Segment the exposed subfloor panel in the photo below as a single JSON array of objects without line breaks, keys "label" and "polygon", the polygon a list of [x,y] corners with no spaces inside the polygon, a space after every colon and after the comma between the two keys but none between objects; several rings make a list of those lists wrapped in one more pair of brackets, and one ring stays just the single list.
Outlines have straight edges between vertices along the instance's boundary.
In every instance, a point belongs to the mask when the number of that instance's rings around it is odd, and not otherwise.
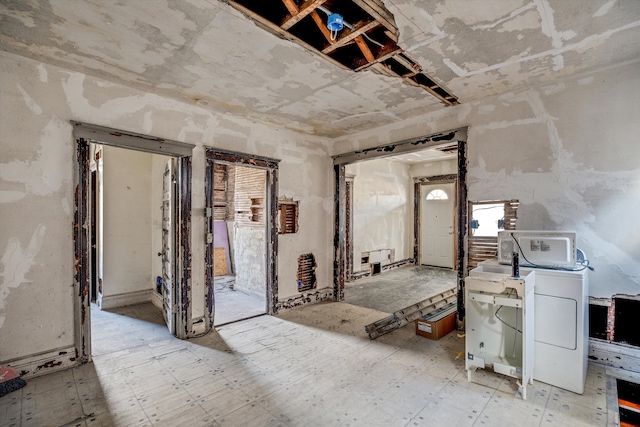
[{"label": "exposed subfloor panel", "polygon": [[416,335],[412,326],[405,327],[371,342],[363,326],[383,316],[381,312],[344,303],[323,303],[285,312],[278,316],[263,316],[226,325],[201,338],[182,340],[172,337],[164,325],[161,312],[151,304],[129,307],[119,313],[94,311],[112,328],[102,336],[95,330],[96,341],[114,341],[113,349],[94,356],[94,363],[28,380],[27,386],[0,398],[0,426],[13,426],[355,426],[594,426],[615,425],[615,410],[607,409],[605,368],[590,363],[584,396],[536,382],[529,387],[529,400],[516,398],[516,380],[480,370],[475,377],[481,384],[467,382],[463,358],[455,359],[465,344],[453,332],[437,342]]},{"label": "exposed subfloor panel", "polygon": [[261,298],[255,295],[247,293],[237,289],[235,285],[235,276],[231,275],[215,276],[214,282],[215,286],[214,291],[215,310],[214,317],[214,324],[216,326],[240,320],[249,318],[266,313],[266,298]]},{"label": "exposed subfloor panel", "polygon": [[414,266],[410,265],[382,272],[378,275],[365,277],[345,284],[345,302],[362,307],[369,308],[387,313],[392,313],[423,300],[431,296],[456,287],[456,271],[448,269],[442,269],[423,266]]}]

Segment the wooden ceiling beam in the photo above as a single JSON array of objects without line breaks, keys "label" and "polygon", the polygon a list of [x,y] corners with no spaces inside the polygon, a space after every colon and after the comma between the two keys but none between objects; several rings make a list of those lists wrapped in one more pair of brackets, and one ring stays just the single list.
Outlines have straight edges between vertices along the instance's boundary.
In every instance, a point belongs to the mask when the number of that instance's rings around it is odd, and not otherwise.
[{"label": "wooden ceiling beam", "polygon": [[291,15],[297,15],[299,12],[299,10],[297,6],[294,2],[293,0],[282,0],[285,6]]},{"label": "wooden ceiling beam", "polygon": [[[257,23],[256,24],[265,30],[270,32],[285,40],[287,40],[295,42],[311,52],[317,54],[318,50],[305,41],[284,30],[277,25],[239,3],[233,0],[229,0],[230,5]],[[345,70],[352,70],[350,68],[327,55],[322,55],[322,57],[338,67]]]},{"label": "wooden ceiling beam", "polygon": [[404,77],[414,75],[422,71],[421,67],[415,62],[413,62],[407,58],[401,53],[394,56],[393,55],[393,59],[409,70],[410,72],[402,76]]},{"label": "wooden ceiling beam", "polygon": [[[446,97],[444,97],[436,92],[430,87],[421,84],[415,81],[410,78],[405,78],[404,81],[412,85],[417,86],[422,88],[428,92],[433,96],[438,99],[444,104],[450,106],[459,104],[458,100],[453,96],[450,95]],[[439,87],[441,86],[436,86]]]},{"label": "wooden ceiling beam", "polygon": [[392,15],[377,3],[370,0],[351,0],[389,30],[389,38],[396,43],[398,42],[398,30]]},{"label": "wooden ceiling beam", "polygon": [[362,52],[366,60],[370,63],[374,62],[376,58],[366,43],[361,35],[359,36],[358,36],[354,39],[358,47]]},{"label": "wooden ceiling beam", "polygon": [[371,21],[367,20],[365,21],[360,21],[354,25],[355,30],[351,30],[347,28],[342,32],[340,37],[335,41],[335,43],[321,51],[323,52],[321,53],[328,54],[343,46],[347,45],[357,37],[365,33],[370,30],[375,28],[381,24],[375,20]]},{"label": "wooden ceiling beam", "polygon": [[[282,29],[287,30],[300,21],[312,12],[319,6],[323,4],[327,0],[307,0],[299,9],[296,14],[292,14],[290,10],[291,15],[284,20],[280,26]],[[283,0],[286,7],[286,1],[288,0]]]},{"label": "wooden ceiling beam", "polygon": [[372,61],[368,63],[358,67],[353,70],[357,72],[362,70],[376,63],[378,63],[382,62],[396,54],[400,51],[402,51],[402,49],[396,45],[393,45],[387,53],[385,53]]}]

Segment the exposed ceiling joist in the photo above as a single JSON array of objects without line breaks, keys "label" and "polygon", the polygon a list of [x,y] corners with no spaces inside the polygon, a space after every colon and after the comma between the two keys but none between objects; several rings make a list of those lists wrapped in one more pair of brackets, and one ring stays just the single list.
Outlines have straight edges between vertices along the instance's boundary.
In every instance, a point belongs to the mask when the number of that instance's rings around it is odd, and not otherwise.
[{"label": "exposed ceiling joist", "polygon": [[[418,62],[409,57],[397,43],[398,37],[398,30],[393,16],[380,0],[267,0],[260,2],[249,0],[229,0],[229,4],[244,13],[263,27],[285,39],[296,42],[334,63],[340,63],[341,67],[357,71],[368,69],[389,77],[396,77],[413,86],[420,87],[446,105],[458,105],[457,97],[432,78],[424,73]],[[337,29],[329,29],[326,19],[336,13],[342,17]]]},{"label": "exposed ceiling joist", "polygon": [[[351,30],[347,28],[337,40],[330,46],[322,50],[323,54],[327,55],[339,48],[344,46],[353,41],[357,37],[379,26],[381,24],[377,21],[373,20],[369,20],[368,22],[362,21],[354,25],[355,30]],[[323,21],[322,23],[324,28],[326,29],[326,23]]]},{"label": "exposed ceiling joist", "polygon": [[[317,7],[323,4],[327,0],[307,0],[299,9],[295,4],[293,0],[283,0],[289,11],[291,15],[280,25],[282,29],[287,30],[311,13],[316,10]],[[289,9],[292,5],[296,8]],[[295,9],[295,13],[291,11]]]},{"label": "exposed ceiling joist", "polygon": [[392,14],[384,7],[384,5],[372,0],[354,0],[352,1],[370,14],[370,15],[388,29],[391,34],[387,34],[396,44],[398,40],[398,29]]}]

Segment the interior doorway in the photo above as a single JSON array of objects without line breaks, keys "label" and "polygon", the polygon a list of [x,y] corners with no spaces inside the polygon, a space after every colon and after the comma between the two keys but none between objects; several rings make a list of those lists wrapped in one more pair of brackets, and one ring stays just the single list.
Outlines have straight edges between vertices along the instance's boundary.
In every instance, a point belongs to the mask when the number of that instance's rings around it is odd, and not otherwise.
[{"label": "interior doorway", "polygon": [[420,195],[420,263],[424,265],[454,269],[455,208],[456,192],[455,183],[439,183],[437,184],[422,184]]},{"label": "interior doorway", "polygon": [[266,211],[266,170],[214,162],[213,230],[214,304],[214,327],[267,313],[266,252],[267,248]]},{"label": "interior doorway", "polygon": [[[167,260],[171,265],[173,281],[169,285],[172,294],[163,294],[169,315],[167,320],[170,331],[179,338],[186,338],[191,332],[191,311],[183,309],[190,306],[190,268],[191,170],[191,157],[192,145],[134,134],[114,129],[74,122],[77,151],[77,166],[76,213],[74,229],[75,253],[76,258],[75,273],[77,295],[76,306],[76,349],[80,362],[91,360],[91,300],[102,308],[116,307],[152,301],[157,291],[155,276],[161,270],[153,265],[161,262],[154,248],[162,242],[162,224],[163,174],[167,160],[175,166],[169,176],[172,189],[168,205],[173,213],[167,217],[173,255]],[[105,153],[109,153],[110,162],[105,175]],[[156,194],[156,201],[152,201],[152,194]]]},{"label": "interior doorway", "polygon": [[[348,153],[333,157],[336,182],[336,211],[334,275],[334,298],[339,301],[350,300],[345,294],[360,289],[367,294],[376,293],[372,288],[379,285],[382,295],[389,290],[393,271],[414,268],[413,275],[437,274],[447,269],[449,288],[456,287],[460,309],[463,292],[463,280],[457,267],[464,258],[464,235],[466,231],[466,210],[459,208],[466,205],[466,129],[459,129],[450,132],[412,139],[384,146]],[[440,240],[435,239],[436,232],[428,239],[421,237],[421,212],[434,212],[420,205],[429,192],[421,190],[422,184],[438,183],[449,196],[435,215],[442,218],[447,211],[445,224],[440,224]],[[422,247],[428,241],[438,243],[440,251],[431,255],[447,255],[445,260],[427,259],[425,263],[440,271],[416,271],[423,268],[421,256]],[[411,283],[404,277],[397,282]]]},{"label": "interior doorway", "polygon": [[208,303],[213,309],[213,327],[273,312],[277,301],[277,284],[275,271],[277,248],[277,185],[277,160],[212,149],[208,149],[205,190],[207,223],[206,270],[208,293]]}]

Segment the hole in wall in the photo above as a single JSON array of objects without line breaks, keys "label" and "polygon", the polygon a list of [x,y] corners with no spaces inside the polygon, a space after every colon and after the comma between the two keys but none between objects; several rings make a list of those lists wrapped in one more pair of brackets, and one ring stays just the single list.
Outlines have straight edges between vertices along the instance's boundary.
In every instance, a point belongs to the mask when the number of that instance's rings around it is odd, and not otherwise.
[{"label": "hole in wall", "polygon": [[640,335],[638,332],[638,324],[640,324],[640,302],[639,300],[616,297],[615,301],[614,342],[636,346],[640,346]]},{"label": "hole in wall", "polygon": [[375,263],[371,264],[371,275],[377,275],[381,273],[381,263]]},{"label": "hole in wall", "polygon": [[608,306],[589,304],[589,337],[605,340],[607,339],[607,326]]},{"label": "hole in wall", "polygon": [[315,272],[317,266],[315,258],[311,252],[306,254],[301,254],[298,258],[297,283],[299,292],[315,289],[317,285],[317,280]]}]

